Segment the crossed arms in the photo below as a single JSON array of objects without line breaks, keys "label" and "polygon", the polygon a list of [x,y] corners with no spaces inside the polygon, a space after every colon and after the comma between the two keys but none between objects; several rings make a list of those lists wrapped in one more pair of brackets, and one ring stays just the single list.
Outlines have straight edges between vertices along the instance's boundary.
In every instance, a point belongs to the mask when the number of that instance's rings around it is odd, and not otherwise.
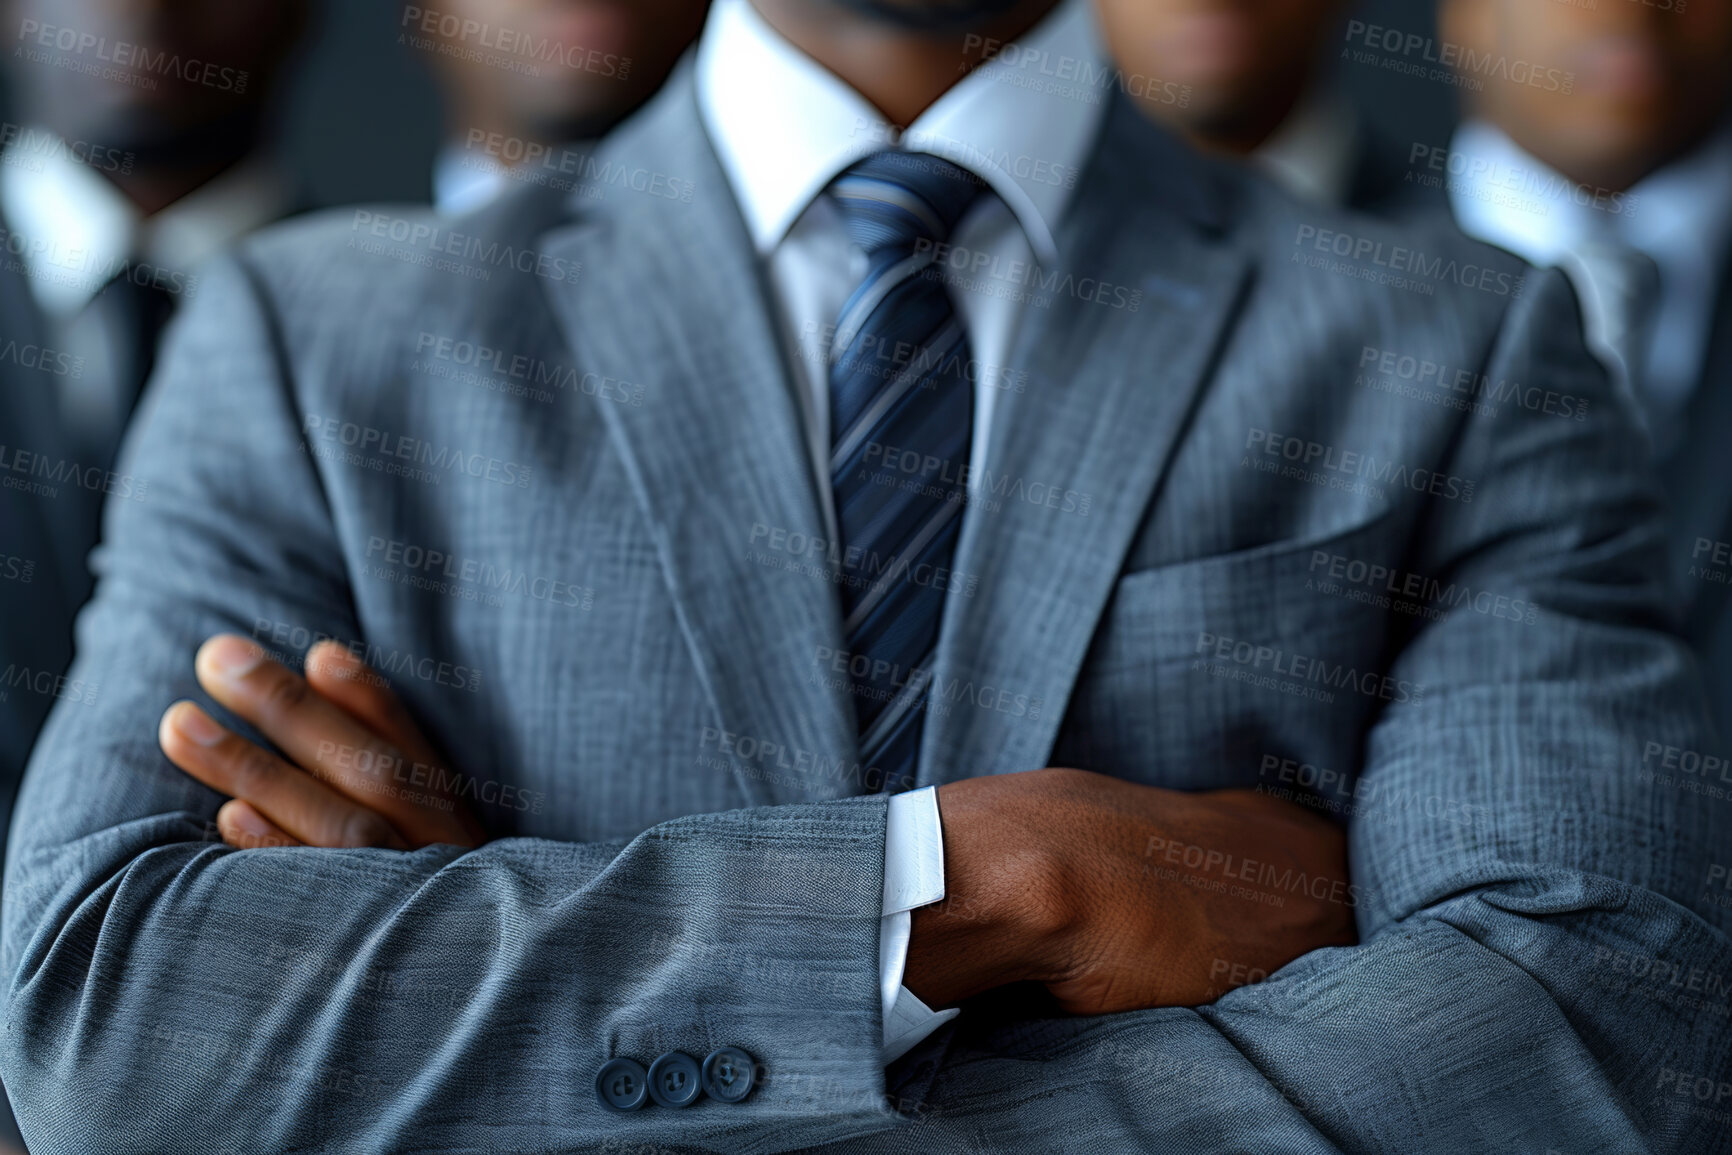
[{"label": "crossed arms", "polygon": [[[1042,981],[1073,1010],[1116,1012],[1009,1024],[967,1015],[948,1056],[894,1119],[883,1108],[876,965],[885,808],[878,797],[695,815],[663,823],[624,844],[500,838],[466,851],[457,814],[347,816],[322,830],[251,799],[285,834],[351,848],[215,846],[206,830],[222,799],[157,753],[164,705],[194,693],[190,657],[206,639],[262,619],[296,621],[333,638],[362,636],[340,551],[256,282],[235,268],[217,275],[172,344],[129,467],[152,478],[152,499],[115,513],[99,598],[81,623],[80,676],[106,687],[100,709],[59,709],[29,774],[8,865],[3,946],[10,982],[3,1068],[34,1151],[161,1150],[185,1146],[598,1149],[610,1142],[771,1151],[838,1142],[844,1150],[1058,1149],[1067,1135],[1132,1136],[1145,1149],[1711,1149],[1727,1128],[1674,1088],[1732,1070],[1724,1007],[1732,950],[1700,892],[1711,863],[1727,861],[1726,817],[1692,795],[1639,779],[1647,746],[1702,747],[1697,691],[1682,647],[1664,634],[1657,533],[1620,410],[1575,344],[1549,343],[1574,305],[1551,278],[1514,308],[1490,371],[1594,396],[1587,421],[1471,424],[1458,450],[1482,488],[1471,512],[1437,522],[1417,548],[1426,571],[1500,589],[1543,608],[1515,645],[1499,623],[1464,614],[1414,628],[1390,671],[1433,687],[1423,710],[1392,705],[1366,740],[1365,775],[1392,788],[1462,800],[1490,816],[1469,830],[1421,816],[1351,828],[1357,946],[1311,950],[1266,981],[1208,999],[1269,965],[1256,946],[1210,935],[1266,935],[1282,946],[1337,941],[1343,904],[1320,901],[1317,925],[1212,927],[1202,898],[1172,890],[1167,908],[1134,910],[1152,836],[1232,854],[1248,810],[1060,772],[958,782],[943,795],[952,899],[917,914],[909,986],[940,1003],[1020,977]],[[589,1080],[607,1056],[739,1044],[766,1062],[767,1083],[740,1107],[605,1115]],[[1260,854],[1340,870],[1314,820],[1271,809]],[[394,719],[353,701],[333,707],[401,749],[415,741]],[[217,823],[239,842],[253,816],[230,802]]]}]

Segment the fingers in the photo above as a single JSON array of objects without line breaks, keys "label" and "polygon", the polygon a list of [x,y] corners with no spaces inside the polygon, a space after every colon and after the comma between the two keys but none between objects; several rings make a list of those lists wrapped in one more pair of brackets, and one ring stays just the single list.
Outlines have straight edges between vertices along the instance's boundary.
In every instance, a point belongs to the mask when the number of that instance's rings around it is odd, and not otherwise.
[{"label": "fingers", "polygon": [[[277,830],[305,844],[326,847],[385,847],[408,850],[408,845],[382,816],[348,799],[321,782],[251,742],[223,728],[192,702],[178,702],[164,714],[159,727],[159,744],[167,756],[183,771],[219,792],[247,802]],[[238,833],[243,811],[229,815]]]},{"label": "fingers", "polygon": [[412,760],[430,764],[437,761],[430,742],[426,740],[383,676],[370,669],[341,644],[333,641],[320,641],[308,651],[305,663],[306,681],[323,697],[342,708],[369,730],[383,738]]},{"label": "fingers", "polygon": [[441,775],[414,769],[438,767],[442,762],[433,744],[425,737],[403,703],[390,688],[388,681],[339,643],[326,640],[311,647],[305,662],[307,682],[319,695],[344,710],[369,731],[385,739],[409,761],[411,784],[427,781],[427,791],[451,803],[450,813],[457,818],[459,833],[444,832],[440,840],[474,847],[486,841],[485,831],[468,807],[460,803],[456,790],[457,776],[449,776],[449,785],[441,785]]},{"label": "fingers", "polygon": [[[259,729],[292,762],[358,803],[384,816],[414,847],[440,842],[473,847],[482,841],[479,825],[447,792],[456,780],[441,768],[405,713],[393,718],[389,703],[396,703],[388,690],[354,677],[341,687],[344,701],[373,712],[412,743],[412,751],[404,751],[347,710],[332,703],[295,672],[267,658],[257,643],[235,635],[220,635],[205,642],[194,663],[201,686],[224,706]],[[333,664],[327,646],[320,665]],[[326,676],[327,683],[343,680]]]},{"label": "fingers", "polygon": [[232,799],[220,808],[216,817],[218,829],[225,842],[240,849],[305,845],[278,827],[244,799]]}]

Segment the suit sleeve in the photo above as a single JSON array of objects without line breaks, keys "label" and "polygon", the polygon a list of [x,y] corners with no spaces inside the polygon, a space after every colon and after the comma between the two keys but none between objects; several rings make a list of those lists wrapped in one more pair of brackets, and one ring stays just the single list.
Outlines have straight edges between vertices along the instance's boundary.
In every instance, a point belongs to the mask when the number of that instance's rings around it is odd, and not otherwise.
[{"label": "suit sleeve", "polygon": [[[79,656],[68,684],[100,687],[100,694],[60,701],[28,770],[8,851],[4,900],[5,1024],[0,1065],[32,1152],[603,1150],[674,1144],[745,1151],[829,1139],[883,1125],[878,933],[882,911],[885,808],[882,798],[693,815],[653,827],[627,843],[596,845],[508,837],[471,852],[227,848],[212,832],[219,797],[173,767],[156,748],[158,718],[174,699],[201,696],[191,673],[195,648],[215,631],[251,632],[256,620],[293,621],[336,637],[359,637],[343,558],[319,478],[302,445],[280,337],[256,272],[240,257],[213,270],[173,331],[111,496],[96,597],[79,622]],[[681,1050],[698,1058],[731,1044],[759,1060],[762,1082],[745,1102],[613,1114],[598,1104],[594,1077],[604,1062]]]},{"label": "suit sleeve", "polygon": [[[1440,502],[1417,529],[1412,572],[1535,606],[1531,622],[1467,608],[1408,627],[1388,671],[1425,692],[1387,710],[1368,736],[1349,837],[1361,946],[1314,952],[1210,1005],[1077,1020],[988,1021],[972,1011],[929,1085],[900,1104],[909,1126],[837,1150],[1067,1150],[1079,1134],[1100,1136],[1106,1148],[1148,1151],[1709,1152],[1732,1150],[1732,954],[1723,884],[1732,855],[1732,774],[1707,726],[1697,670],[1672,627],[1657,506],[1644,470],[1646,446],[1600,369],[1583,350],[1574,299],[1560,275],[1539,273],[1509,312],[1482,371],[1496,382],[1517,382],[1534,402],[1464,419],[1447,472],[1479,482],[1472,503]],[[1588,402],[1579,421],[1545,402],[1546,391]]]}]

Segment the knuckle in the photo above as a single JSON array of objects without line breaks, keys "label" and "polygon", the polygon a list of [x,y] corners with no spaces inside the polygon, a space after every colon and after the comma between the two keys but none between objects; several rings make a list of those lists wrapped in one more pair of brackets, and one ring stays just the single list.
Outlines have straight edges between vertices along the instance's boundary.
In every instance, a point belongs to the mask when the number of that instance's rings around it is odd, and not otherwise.
[{"label": "knuckle", "polygon": [[219,814],[219,828],[225,843],[238,849],[253,849],[263,844],[264,840],[260,836],[249,833],[235,822],[232,818],[225,820]]},{"label": "knuckle", "polygon": [[234,796],[246,798],[256,797],[266,791],[275,777],[277,765],[273,757],[255,744],[242,740],[227,759]]},{"label": "knuckle", "polygon": [[292,712],[305,703],[310,692],[305,680],[287,670],[278,670],[261,691],[261,704],[269,713],[280,714]]},{"label": "knuckle", "polygon": [[340,830],[341,844],[350,847],[370,847],[384,845],[390,841],[390,829],[382,818],[370,811],[364,810],[354,810],[342,822]]}]

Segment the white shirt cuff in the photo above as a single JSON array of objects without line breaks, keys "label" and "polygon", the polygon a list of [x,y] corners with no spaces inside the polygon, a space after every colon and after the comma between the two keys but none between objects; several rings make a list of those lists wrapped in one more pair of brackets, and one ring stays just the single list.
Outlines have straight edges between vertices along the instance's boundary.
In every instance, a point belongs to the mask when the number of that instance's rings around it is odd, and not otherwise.
[{"label": "white shirt cuff", "polygon": [[945,896],[942,832],[934,786],[894,795],[889,800],[885,858],[884,891],[879,950],[883,1032],[882,1062],[889,1064],[959,1012],[954,1008],[934,1013],[914,994],[901,985],[911,933],[911,910],[942,900]]}]

